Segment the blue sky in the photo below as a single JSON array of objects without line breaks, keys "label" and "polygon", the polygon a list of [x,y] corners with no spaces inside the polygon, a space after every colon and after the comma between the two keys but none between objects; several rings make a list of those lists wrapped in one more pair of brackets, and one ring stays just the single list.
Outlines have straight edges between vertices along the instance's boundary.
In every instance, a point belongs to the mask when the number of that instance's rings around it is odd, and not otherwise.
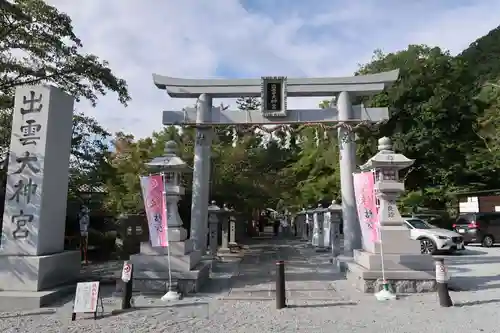
[{"label": "blue sky", "polygon": [[[475,40],[500,24],[500,0],[426,0],[414,1],[392,0],[152,0],[145,1],[129,0],[81,0],[77,6],[66,0],[46,0],[73,18],[76,33],[83,41],[86,52],[91,52],[108,61],[117,75],[127,80],[133,100],[127,108],[121,106],[113,95],[103,97],[95,109],[85,102],[77,104],[78,110],[93,116],[112,132],[123,131],[141,137],[150,135],[153,130],[161,129],[161,111],[169,109],[177,109],[194,104],[192,100],[172,99],[153,85],[151,74],[156,73],[178,77],[195,78],[218,77],[236,78],[257,77],[265,75],[308,76],[340,76],[351,75],[361,63],[368,63],[374,50],[378,48],[390,53],[404,48],[409,44],[422,44],[437,45],[456,54]],[[290,108],[311,108],[317,105],[318,99],[298,98],[290,101]],[[235,105],[233,100],[224,100],[225,104]]]}]

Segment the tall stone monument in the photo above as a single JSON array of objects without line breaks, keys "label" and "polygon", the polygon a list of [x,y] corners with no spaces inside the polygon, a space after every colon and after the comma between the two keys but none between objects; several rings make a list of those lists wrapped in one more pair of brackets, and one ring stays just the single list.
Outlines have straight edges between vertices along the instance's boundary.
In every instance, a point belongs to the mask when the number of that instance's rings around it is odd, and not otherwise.
[{"label": "tall stone monument", "polygon": [[8,167],[5,206],[2,223],[2,234],[0,254],[0,296],[10,297],[8,301],[0,301],[12,307],[24,308],[42,305],[59,292],[56,287],[76,280],[81,264],[79,251],[64,251],[65,228],[72,127],[72,120],[74,99],[57,88],[50,86],[24,86],[16,89]]},{"label": "tall stone monument", "polygon": [[379,238],[373,242],[363,242],[364,249],[354,251],[354,261],[347,263],[347,278],[355,283],[358,288],[365,292],[378,292],[383,284],[382,277],[382,268],[381,247],[383,243],[384,264],[386,280],[396,291],[405,293],[433,291],[435,287],[434,262],[430,255],[420,254],[420,242],[410,238],[410,230],[405,226],[396,204],[396,200],[404,190],[404,184],[399,181],[399,171],[412,165],[414,161],[407,158],[403,155],[394,152],[390,138],[384,137],[379,140],[379,152],[360,168],[364,171],[375,171],[375,196],[379,200],[378,217]]}]

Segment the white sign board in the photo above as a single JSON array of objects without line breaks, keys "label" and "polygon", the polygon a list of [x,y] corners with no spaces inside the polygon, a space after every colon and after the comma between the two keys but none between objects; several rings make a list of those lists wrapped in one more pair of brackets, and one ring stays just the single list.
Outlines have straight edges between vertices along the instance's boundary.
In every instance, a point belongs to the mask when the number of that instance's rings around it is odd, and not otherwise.
[{"label": "white sign board", "polygon": [[97,311],[97,307],[99,290],[99,284],[98,280],[93,282],[81,282],[77,284],[75,295],[74,306],[73,313],[94,313]]},{"label": "white sign board", "polygon": [[132,264],[127,261],[125,261],[123,266],[121,279],[125,282],[126,282],[130,281],[131,277],[132,268]]},{"label": "white sign board", "polygon": [[479,212],[479,202],[477,197],[469,197],[468,196],[467,201],[461,201],[459,204],[459,213],[474,213]]}]

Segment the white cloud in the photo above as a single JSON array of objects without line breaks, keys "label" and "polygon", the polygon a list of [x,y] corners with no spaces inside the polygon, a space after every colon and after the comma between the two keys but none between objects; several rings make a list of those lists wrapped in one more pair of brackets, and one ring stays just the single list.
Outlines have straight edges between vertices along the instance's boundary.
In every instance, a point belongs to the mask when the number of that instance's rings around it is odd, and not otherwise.
[{"label": "white cloud", "polygon": [[[128,108],[122,107],[113,95],[103,97],[95,110],[83,101],[77,108],[94,116],[106,127],[113,131],[123,130],[144,137],[161,128],[161,111],[167,109],[178,109],[195,101],[172,99],[153,85],[151,74],[156,73],[178,77],[201,78],[228,75],[235,77],[257,77],[262,75],[323,76],[351,75],[359,63],[368,62],[375,48],[396,52],[410,44],[426,43],[450,49],[454,53],[466,47],[474,40],[497,26],[500,0],[447,0],[439,1],[425,0],[414,3],[394,0],[372,0],[356,1],[342,0],[288,1],[286,8],[281,8],[277,0],[265,2],[246,0],[251,4],[264,3],[266,8],[245,8],[238,0],[147,0],[88,0],[77,2],[62,0],[47,0],[51,4],[72,16],[76,33],[84,42],[85,50],[109,61],[116,74],[127,80],[133,100]],[[318,99],[293,99],[290,103],[292,107],[315,107]]]}]

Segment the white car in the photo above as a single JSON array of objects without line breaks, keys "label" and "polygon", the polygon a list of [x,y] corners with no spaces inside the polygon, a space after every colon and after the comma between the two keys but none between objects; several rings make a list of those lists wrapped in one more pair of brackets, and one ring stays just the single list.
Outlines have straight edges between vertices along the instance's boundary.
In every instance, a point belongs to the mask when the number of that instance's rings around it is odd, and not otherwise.
[{"label": "white car", "polygon": [[452,252],[465,250],[463,237],[459,234],[453,231],[437,228],[418,218],[404,217],[404,221],[411,232],[411,238],[415,240],[419,240],[421,244],[421,254],[432,254],[439,251]]}]

